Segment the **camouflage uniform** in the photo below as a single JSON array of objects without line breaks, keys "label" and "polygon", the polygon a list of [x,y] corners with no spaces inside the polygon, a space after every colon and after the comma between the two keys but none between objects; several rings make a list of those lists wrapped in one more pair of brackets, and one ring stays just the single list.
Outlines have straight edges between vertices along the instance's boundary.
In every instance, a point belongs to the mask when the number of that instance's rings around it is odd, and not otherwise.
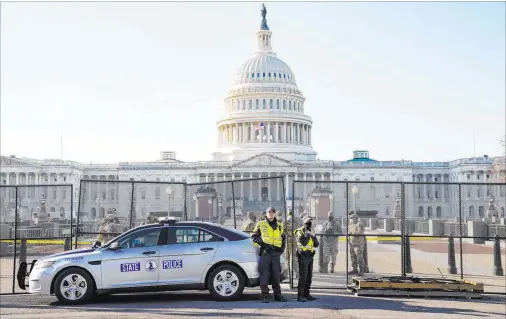
[{"label": "camouflage uniform", "polygon": [[256,224],[256,217],[255,213],[250,211],[250,212],[247,213],[247,216],[249,220],[244,224],[243,225],[243,229],[241,229],[245,232],[253,232],[253,230]]},{"label": "camouflage uniform", "polygon": [[[364,253],[365,237],[361,236],[350,236],[350,255],[352,263],[353,270],[348,273],[352,274],[357,273],[362,276],[365,269]],[[348,227],[348,234],[364,234],[365,228],[363,224],[358,219],[357,215],[351,215],[350,218],[352,221]]]},{"label": "camouflage uniform", "polygon": [[144,225],[158,223],[158,220],[154,214],[155,213],[150,212],[146,218],[141,224],[142,225]]},{"label": "camouflage uniform", "polygon": [[[293,231],[303,226],[303,222],[300,218],[294,217],[292,211],[289,210],[287,220],[285,225],[287,237],[287,248],[285,251],[285,258],[288,262],[289,256],[291,257],[290,264],[292,268],[294,274],[293,278],[298,278],[299,273],[299,269],[298,260],[296,252],[297,242],[293,239],[294,235]],[[293,230],[292,227],[292,218],[293,220]]]},{"label": "camouflage uniform", "polygon": [[[118,217],[117,217],[112,214],[107,214],[107,216],[106,217],[102,219],[100,227],[98,232],[100,233],[97,239],[98,241],[102,242],[106,242],[118,235],[118,233],[122,233],[120,226],[119,220]],[[110,235],[109,236],[110,233],[114,233]]]},{"label": "camouflage uniform", "polygon": [[330,261],[330,271],[332,274],[335,270],[335,267],[338,250],[338,238],[337,234],[342,232],[341,227],[332,215],[332,212],[328,212],[328,220],[322,224],[322,232],[325,236],[322,236],[323,256],[323,261],[320,267],[320,273],[328,273],[328,267]]}]

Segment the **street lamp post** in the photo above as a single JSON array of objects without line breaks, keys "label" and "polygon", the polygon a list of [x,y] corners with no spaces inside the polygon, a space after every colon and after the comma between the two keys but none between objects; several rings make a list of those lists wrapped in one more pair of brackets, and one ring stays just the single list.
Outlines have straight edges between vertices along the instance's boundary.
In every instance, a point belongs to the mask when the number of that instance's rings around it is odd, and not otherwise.
[{"label": "street lamp post", "polygon": [[169,186],[167,186],[166,191],[165,189],[167,196],[168,194],[168,217],[170,217],[171,206],[170,199],[172,192],[173,192],[171,187]]},{"label": "street lamp post", "polygon": [[354,214],[357,214],[356,207],[356,201],[357,195],[359,192],[359,190],[357,186],[355,184],[352,189],[353,196],[354,202]]},{"label": "street lamp post", "polygon": [[212,203],[213,205],[213,201],[211,198],[208,200],[209,208],[209,222],[211,222],[211,215],[213,214],[213,210]]}]

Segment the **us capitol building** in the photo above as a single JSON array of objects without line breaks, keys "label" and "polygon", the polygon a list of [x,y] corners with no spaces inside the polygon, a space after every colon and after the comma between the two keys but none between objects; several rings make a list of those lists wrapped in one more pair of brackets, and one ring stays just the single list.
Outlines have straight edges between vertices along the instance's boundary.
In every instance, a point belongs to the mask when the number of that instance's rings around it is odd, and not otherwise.
[{"label": "us capitol building", "polygon": [[[73,190],[54,187],[18,188],[20,218],[30,219],[36,213],[44,212],[62,217],[69,217],[70,199],[74,199],[74,213],[78,210],[80,180],[113,181],[122,180],[199,183],[234,180],[236,214],[243,214],[247,211],[261,211],[270,205],[282,210],[285,201],[290,208],[294,197],[296,211],[306,210],[323,217],[331,209],[339,216],[345,213],[345,184],[329,184],[324,181],[367,181],[430,182],[435,184],[406,185],[406,215],[413,217],[431,217],[450,218],[458,215],[458,186],[438,184],[442,182],[469,182],[480,183],[504,181],[504,158],[479,157],[459,159],[449,162],[380,161],[370,158],[368,150],[355,150],[351,159],[343,161],[319,160],[312,146],[312,119],[305,111],[305,97],[297,85],[296,78],[290,67],[273,52],[272,33],[268,26],[264,6],[260,28],[256,34],[256,52],[241,65],[236,74],[234,82],[224,100],[225,116],[217,122],[217,148],[213,155],[213,161],[183,162],[177,159],[174,151],[161,152],[161,159],[145,162],[121,162],[115,165],[84,164],[72,161],[49,159],[42,160],[12,156],[2,156],[0,181],[4,185],[29,184],[43,185],[52,184],[73,184]],[[125,218],[130,213],[131,183],[85,183],[79,209],[85,219],[101,218],[112,209]],[[155,184],[135,184],[135,218],[144,218],[149,211],[183,211],[184,201],[184,186]],[[229,215],[232,204],[231,183],[187,187],[186,199],[189,217],[215,216],[220,208]],[[377,217],[392,217],[400,191],[398,184],[357,184],[359,192],[354,194],[349,190],[351,211],[354,196],[358,210],[377,211]],[[472,218],[483,217],[491,198],[495,198],[499,215],[504,217],[506,185],[464,185],[461,190],[464,216]],[[14,189],[1,188],[2,216],[8,219],[15,206]],[[279,178],[238,182],[243,179],[286,176],[284,186]],[[293,195],[291,182],[295,179],[308,182],[298,184]],[[213,192],[207,199],[206,192]]]}]

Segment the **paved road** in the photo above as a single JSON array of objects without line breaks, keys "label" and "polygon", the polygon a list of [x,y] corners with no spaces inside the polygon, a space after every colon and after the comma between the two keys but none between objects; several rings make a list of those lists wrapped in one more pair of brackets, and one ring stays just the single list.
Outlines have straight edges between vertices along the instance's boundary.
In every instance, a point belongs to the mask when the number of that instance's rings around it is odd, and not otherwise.
[{"label": "paved road", "polygon": [[[418,319],[432,318],[436,319],[489,318],[503,318],[506,311],[505,297],[487,296],[481,300],[475,301],[459,299],[434,299],[372,298],[351,296],[343,291],[338,292],[326,291],[315,291],[314,295],[321,298],[317,301],[302,303],[292,300],[286,303],[261,304],[260,295],[256,289],[246,289],[244,298],[235,302],[216,302],[205,292],[175,292],[155,294],[130,294],[110,296],[88,305],[71,307],[61,305],[55,297],[44,297],[24,295],[10,296],[1,296],[1,304],[0,315],[2,319],[39,318],[37,319],[62,317],[75,319],[124,318],[235,318],[243,317],[248,318],[264,317],[268,318],[361,319],[406,319],[406,316],[414,316]],[[286,292],[286,297],[294,297],[293,292]]]}]

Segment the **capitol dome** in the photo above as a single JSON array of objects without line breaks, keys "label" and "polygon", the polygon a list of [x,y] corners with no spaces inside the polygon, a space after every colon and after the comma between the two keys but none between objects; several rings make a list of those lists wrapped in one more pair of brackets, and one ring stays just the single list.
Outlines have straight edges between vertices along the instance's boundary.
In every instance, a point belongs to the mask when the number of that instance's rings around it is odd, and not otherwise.
[{"label": "capitol dome", "polygon": [[239,69],[236,75],[236,79],[234,85],[249,83],[288,83],[296,86],[295,77],[291,69],[285,62],[273,55],[257,54],[256,55],[247,60]]},{"label": "capitol dome", "polygon": [[218,134],[218,149],[213,155],[215,161],[227,161],[242,160],[261,153],[269,153],[290,160],[316,160],[316,154],[311,145],[312,118],[304,113],[305,97],[297,86],[294,73],[286,63],[277,57],[271,46],[272,34],[267,24],[265,6],[262,10],[262,22],[259,30],[256,34],[257,50],[248,60],[242,64],[236,73],[233,83],[224,101],[225,115],[217,124]]}]

